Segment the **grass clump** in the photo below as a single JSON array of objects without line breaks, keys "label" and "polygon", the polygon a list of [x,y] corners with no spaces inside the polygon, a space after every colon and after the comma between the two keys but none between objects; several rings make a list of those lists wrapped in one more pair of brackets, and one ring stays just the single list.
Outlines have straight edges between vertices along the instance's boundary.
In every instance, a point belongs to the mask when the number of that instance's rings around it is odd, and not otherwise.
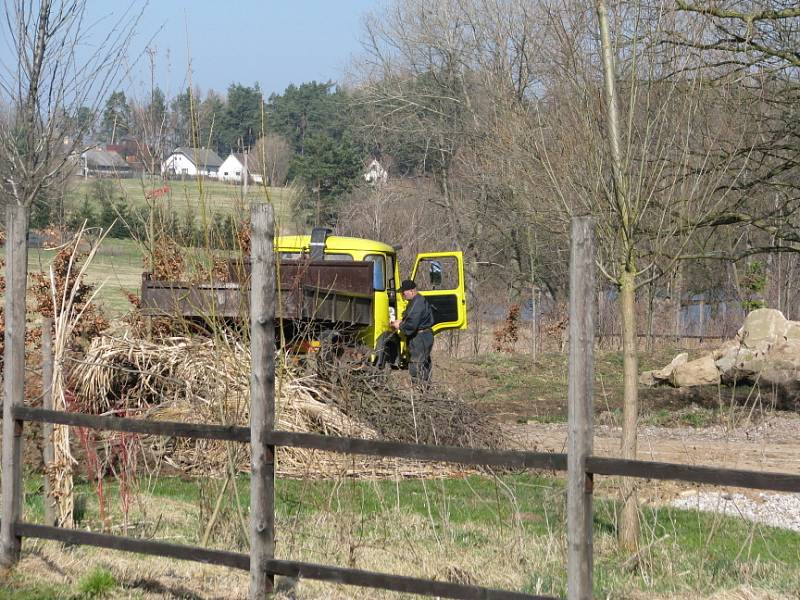
[{"label": "grass clump", "polygon": [[102,597],[118,586],[118,582],[112,573],[105,568],[99,567],[93,570],[82,578],[78,584],[79,598],[98,598]]}]

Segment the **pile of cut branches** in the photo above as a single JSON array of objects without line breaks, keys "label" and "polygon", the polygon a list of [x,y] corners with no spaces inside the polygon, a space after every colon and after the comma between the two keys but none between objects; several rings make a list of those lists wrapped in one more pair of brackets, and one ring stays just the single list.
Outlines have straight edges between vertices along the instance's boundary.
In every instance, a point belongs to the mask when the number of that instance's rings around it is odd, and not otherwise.
[{"label": "pile of cut branches", "polygon": [[[245,425],[249,423],[250,348],[235,339],[166,338],[154,343],[124,335],[96,338],[83,360],[72,365],[71,382],[80,410],[94,414],[120,415],[167,421]],[[414,394],[395,387],[387,375],[364,372],[345,373],[334,381],[325,381],[288,361],[279,360],[276,391],[276,427],[282,430],[319,433],[328,435],[452,445],[494,447],[501,445],[499,430],[491,420],[449,393]],[[459,469],[402,460],[347,456],[294,448],[280,448],[277,457],[277,472],[284,476],[321,477],[440,476],[463,472]],[[142,443],[148,459],[161,459],[184,473],[215,475],[249,470],[248,445],[204,440],[153,438]]]},{"label": "pile of cut branches", "polygon": [[406,377],[393,377],[390,371],[378,371],[371,369],[351,369],[344,365],[324,379],[315,378],[314,383],[317,390],[350,417],[375,429],[382,440],[463,447],[498,448],[504,445],[501,429],[497,420],[491,415],[464,400],[446,387],[434,385],[424,390],[415,390],[402,385],[408,381]]}]

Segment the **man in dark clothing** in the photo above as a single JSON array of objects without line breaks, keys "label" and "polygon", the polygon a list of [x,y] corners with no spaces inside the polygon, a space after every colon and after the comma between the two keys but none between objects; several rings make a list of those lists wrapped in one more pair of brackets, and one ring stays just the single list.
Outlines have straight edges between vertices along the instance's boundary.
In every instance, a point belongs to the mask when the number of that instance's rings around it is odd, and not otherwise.
[{"label": "man in dark clothing", "polygon": [[432,368],[431,355],[434,338],[432,328],[435,322],[432,309],[427,300],[417,292],[415,281],[404,280],[398,290],[408,303],[402,319],[390,322],[394,329],[401,331],[406,335],[410,353],[409,372],[414,384],[422,388],[427,388],[430,382]]}]

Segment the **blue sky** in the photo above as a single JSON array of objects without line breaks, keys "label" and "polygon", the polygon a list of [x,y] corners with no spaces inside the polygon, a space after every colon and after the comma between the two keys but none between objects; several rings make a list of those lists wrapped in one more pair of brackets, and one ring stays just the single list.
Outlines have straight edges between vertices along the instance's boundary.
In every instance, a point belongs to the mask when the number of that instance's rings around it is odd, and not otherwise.
[{"label": "blue sky", "polygon": [[[155,50],[156,82],[170,98],[186,87],[189,59],[191,55],[192,83],[204,92],[211,89],[224,93],[230,83],[249,85],[259,83],[266,96],[273,92],[281,92],[291,83],[341,79],[350,57],[360,51],[358,40],[363,13],[380,5],[374,0],[151,0],[146,7],[131,53],[141,50],[152,36],[151,48]],[[126,86],[130,95],[142,96],[150,89],[149,59],[144,55],[133,70]],[[109,23],[131,5],[125,0],[89,0],[92,16]],[[103,22],[96,28],[103,31]]]}]

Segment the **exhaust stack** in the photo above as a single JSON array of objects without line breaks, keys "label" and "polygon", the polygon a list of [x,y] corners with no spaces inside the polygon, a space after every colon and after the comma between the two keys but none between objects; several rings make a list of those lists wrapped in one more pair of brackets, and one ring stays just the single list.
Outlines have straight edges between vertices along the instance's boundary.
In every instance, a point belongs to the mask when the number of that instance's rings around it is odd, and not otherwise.
[{"label": "exhaust stack", "polygon": [[326,239],[332,232],[332,230],[328,228],[313,228],[312,230],[310,244],[310,257],[311,261],[325,261],[324,254],[326,244]]}]

